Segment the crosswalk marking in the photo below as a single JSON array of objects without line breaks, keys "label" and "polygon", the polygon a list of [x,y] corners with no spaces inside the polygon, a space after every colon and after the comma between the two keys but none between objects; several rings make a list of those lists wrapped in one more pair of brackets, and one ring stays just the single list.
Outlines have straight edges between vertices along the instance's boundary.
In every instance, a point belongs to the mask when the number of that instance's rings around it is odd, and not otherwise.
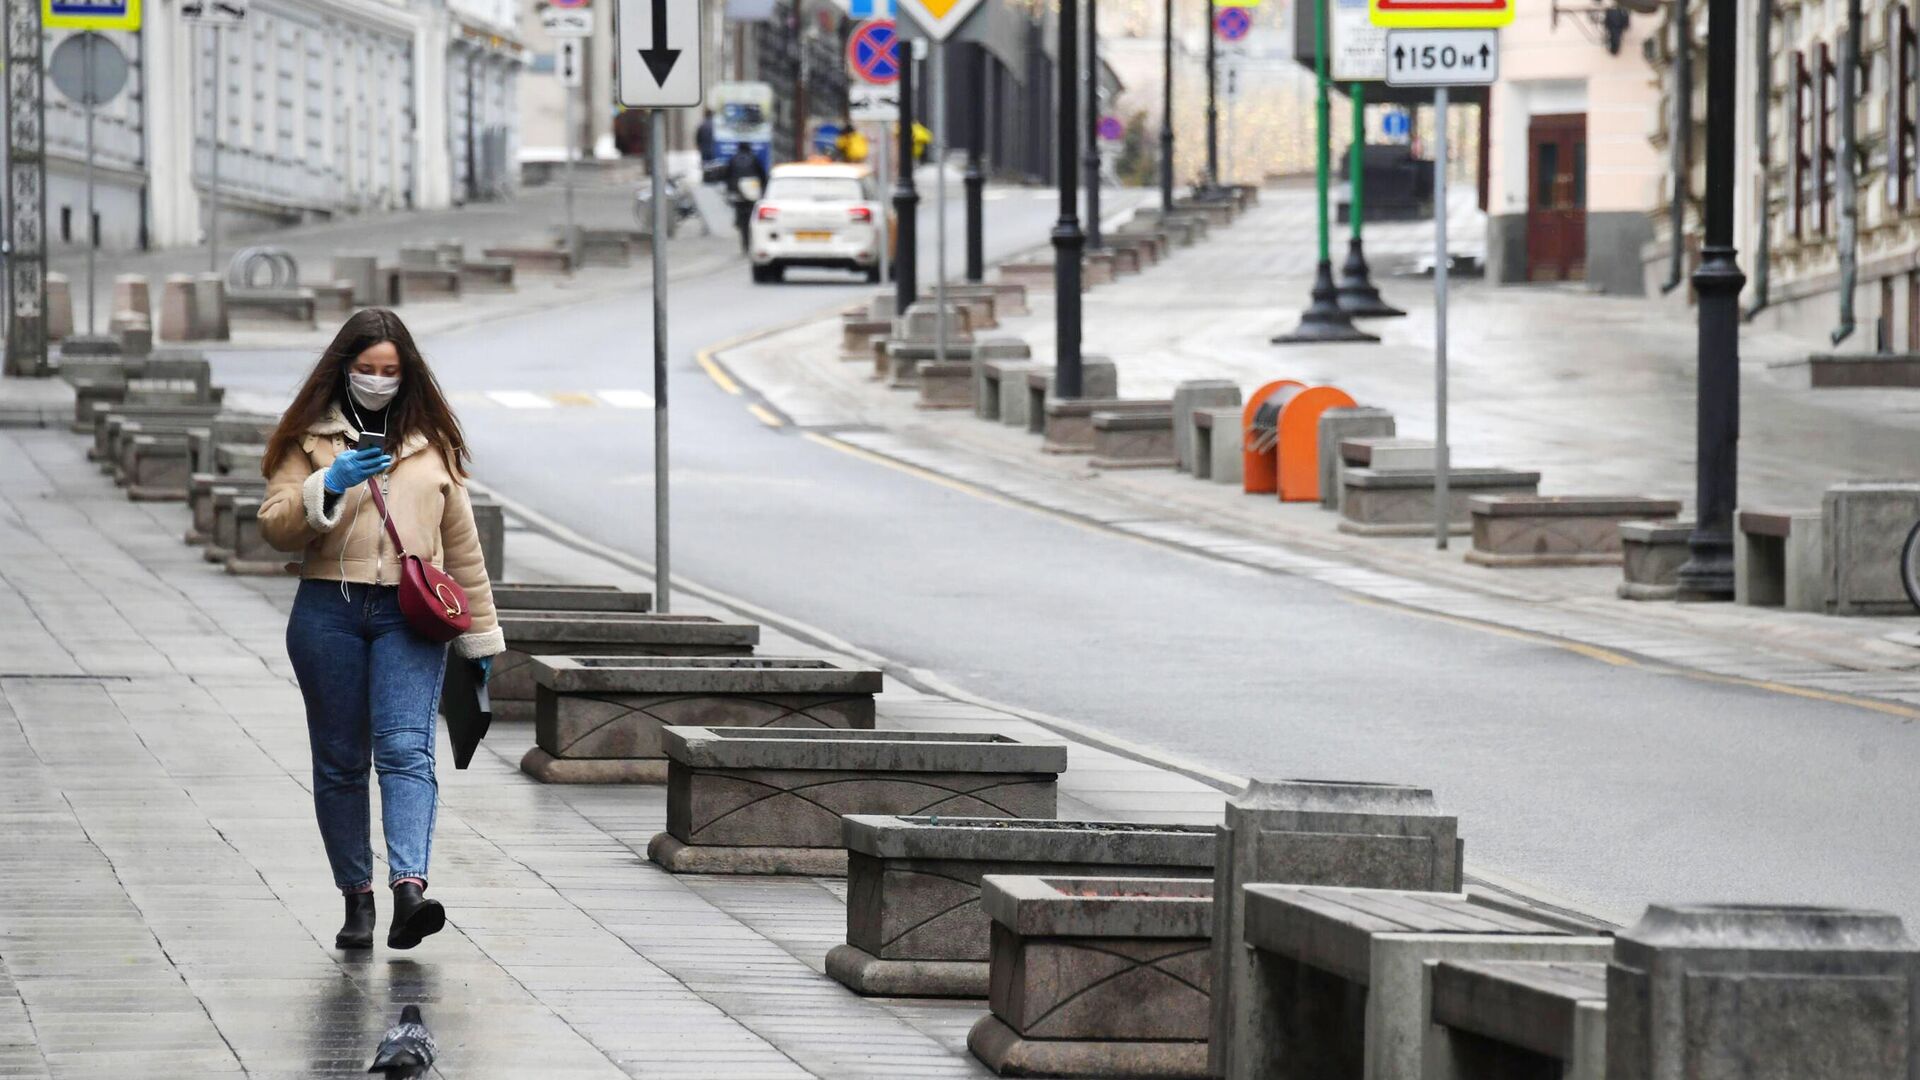
[{"label": "crosswalk marking", "polygon": [[495,403],[509,408],[524,409],[542,409],[553,408],[555,404],[549,397],[528,391],[488,391],[485,396]]},{"label": "crosswalk marking", "polygon": [[602,390],[597,392],[597,397],[606,404],[617,408],[634,409],[652,409],[655,403],[653,396],[649,392],[638,390]]}]

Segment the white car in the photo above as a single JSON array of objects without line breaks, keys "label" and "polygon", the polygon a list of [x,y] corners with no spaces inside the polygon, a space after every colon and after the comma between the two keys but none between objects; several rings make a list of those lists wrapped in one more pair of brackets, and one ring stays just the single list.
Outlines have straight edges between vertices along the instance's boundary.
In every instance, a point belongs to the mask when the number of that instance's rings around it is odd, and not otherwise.
[{"label": "white car", "polygon": [[879,282],[881,273],[882,224],[890,219],[868,170],[854,164],[783,164],[772,169],[766,189],[753,210],[749,226],[749,251],[755,283],[781,282],[788,267],[843,268],[864,274],[869,282]]}]

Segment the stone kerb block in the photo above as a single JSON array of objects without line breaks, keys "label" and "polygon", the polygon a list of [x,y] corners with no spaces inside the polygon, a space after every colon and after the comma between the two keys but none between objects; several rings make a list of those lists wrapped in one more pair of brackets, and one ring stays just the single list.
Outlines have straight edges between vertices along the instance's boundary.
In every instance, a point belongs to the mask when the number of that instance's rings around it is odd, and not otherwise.
[{"label": "stone kerb block", "polygon": [[667,726],[872,729],[874,722],[874,695],[881,691],[882,672],[863,668],[842,668],[824,660],[807,658],[542,656],[534,658],[536,745],[522,758],[521,769],[542,782],[663,782],[668,774],[662,733]]},{"label": "stone kerb block", "polygon": [[[1019,409],[1018,421],[1004,415],[1006,401],[1003,396],[1003,419],[1009,423],[1022,423],[1031,434],[1044,434],[1047,403],[1055,399],[1055,372],[1052,365],[1042,365],[1026,375],[1026,399]],[[1102,356],[1083,356],[1082,367],[1083,398],[1109,400],[1118,397],[1117,369],[1112,360]]]},{"label": "stone kerb block", "polygon": [[204,273],[194,276],[194,324],[198,340],[226,341],[230,339],[230,321],[225,280],[218,273]]},{"label": "stone kerb block", "polygon": [[1432,969],[1430,1018],[1436,1027],[1422,1080],[1606,1080],[1606,964],[1586,963],[1442,961]]},{"label": "stone kerb block", "polygon": [[1025,341],[1017,338],[976,339],[972,347],[971,357],[976,375],[972,387],[974,394],[973,405],[976,415],[983,419],[999,419],[1002,413],[1001,387],[1006,366],[1030,362],[1031,348]]},{"label": "stone kerb block", "polygon": [[1790,610],[1813,612],[1826,611],[1826,588],[1823,514],[1820,510],[1787,511],[1742,510],[1737,513],[1734,540],[1735,603],[1762,606],[1782,606]]},{"label": "stone kerb block", "polygon": [[1165,429],[1167,458],[1171,459],[1171,403],[1165,400],[1130,400],[1083,397],[1076,399],[1050,399],[1044,407],[1043,450],[1048,453],[1061,454],[1091,453],[1096,450],[1097,434],[1093,418],[1099,414],[1115,417],[1125,415],[1150,416],[1156,429]]},{"label": "stone kerb block", "polygon": [[1636,925],[1617,936],[1607,974],[1607,1075],[1610,1080],[1759,1077],[1799,1080],[1911,1080],[1920,1074],[1920,952],[1895,915],[1833,908],[1746,905],[1653,905]]},{"label": "stone kerb block", "polygon": [[377,256],[371,253],[359,252],[346,252],[333,255],[330,264],[330,276],[332,280],[349,284],[351,304],[360,307],[373,306],[381,302],[381,282],[379,278]]},{"label": "stone kerb block", "polygon": [[[1343,465],[1339,531],[1362,536],[1430,535],[1435,525],[1435,474],[1432,470],[1386,471]],[[1449,471],[1449,517],[1451,533],[1464,534],[1471,530],[1470,500],[1479,495],[1536,495],[1540,473],[1498,468],[1456,468]]]},{"label": "stone kerb block", "polygon": [[[241,541],[240,532],[242,517],[249,512],[257,518],[257,506],[265,490],[262,485],[246,484],[221,484],[213,487],[210,494],[214,510],[214,525],[211,540],[202,548],[205,561],[224,565],[239,549]],[[285,562],[287,557],[283,555],[280,561]]]},{"label": "stone kerb block", "polygon": [[162,282],[158,335],[160,340],[178,342],[198,339],[198,329],[194,321],[194,282],[191,274],[170,274]]},{"label": "stone kerb block", "polygon": [[1465,557],[1468,562],[1489,567],[1519,567],[1619,565],[1622,560],[1619,526],[1622,521],[1674,519],[1682,505],[1677,501],[1636,496],[1520,495],[1494,496],[1478,495],[1470,499],[1473,545]]},{"label": "stone kerb block", "polygon": [[922,361],[915,368],[919,390],[919,397],[915,408],[929,410],[971,410],[976,406],[978,393],[975,388],[975,364],[970,360],[961,359],[942,362]]},{"label": "stone kerb block", "polygon": [[1198,409],[1237,406],[1243,401],[1240,387],[1229,379],[1197,379],[1182,381],[1175,389],[1172,397],[1173,453],[1178,471],[1196,473],[1195,436],[1193,428],[1193,415]]},{"label": "stone kerb block", "polygon": [[1224,821],[1217,831],[1214,864],[1215,926],[1214,961],[1221,992],[1214,995],[1212,1067],[1216,1076],[1229,1075],[1238,1031],[1262,1022],[1251,1006],[1254,974],[1245,941],[1242,913],[1243,886],[1257,882],[1437,891],[1460,889],[1464,851],[1455,816],[1441,813],[1430,790],[1402,785],[1285,779],[1277,782],[1255,781],[1246,792],[1226,803]]},{"label": "stone kerb block", "polygon": [[652,593],[621,589],[617,586],[511,582],[494,582],[491,587],[496,608],[502,610],[525,610],[563,612],[621,612],[644,613],[651,610]]},{"label": "stone kerb block", "polygon": [[273,548],[265,539],[261,531],[258,518],[261,496],[248,494],[235,497],[232,503],[233,528],[232,545],[223,564],[229,574],[253,576],[279,576],[287,574],[290,556]]},{"label": "stone kerb block", "polygon": [[1214,847],[1210,828],[1161,824],[849,815],[843,819],[849,878],[847,940],[827,954],[827,974],[860,993],[881,996],[986,997],[989,985],[990,921],[980,903],[980,885],[987,875],[1108,876],[1204,879],[1211,871]]},{"label": "stone kerb block", "polygon": [[1008,426],[1026,427],[1026,408],[1028,400],[1028,375],[1035,372],[1050,372],[1051,368],[1029,361],[987,361],[982,364],[982,400],[983,418],[997,421]]},{"label": "stone kerb block", "polygon": [[45,275],[48,308],[47,317],[47,332],[50,341],[62,341],[72,336],[74,329],[72,293],[69,276],[58,272],[49,272]]},{"label": "stone kerb block", "polygon": [[215,493],[223,488],[237,495],[243,494],[255,497],[265,496],[265,478],[232,477],[208,473],[197,473],[190,477],[187,498],[190,518],[184,539],[187,544],[195,546],[214,544],[217,531]]},{"label": "stone kerb block", "polygon": [[1193,472],[1196,478],[1223,484],[1240,485],[1244,474],[1243,440],[1243,408],[1197,408],[1191,416],[1194,443]]},{"label": "stone kerb block", "polygon": [[1861,481],[1838,484],[1827,489],[1822,502],[1825,525],[1823,557],[1826,609],[1834,615],[1910,614],[1913,609],[1900,583],[1899,566],[1902,546],[1915,521],[1920,521],[1920,481]]},{"label": "stone kerb block", "polygon": [[989,733],[887,730],[714,729],[680,726],[664,731],[668,768],[667,829],[649,842],[649,858],[675,873],[845,875],[846,859],[841,818],[848,814],[948,814],[977,818],[1047,818],[1057,811],[1055,780],[1067,765],[1066,746]]},{"label": "stone kerb block", "polygon": [[184,434],[138,435],[133,438],[124,456],[123,478],[129,499],[136,501],[181,501],[186,497],[191,475],[191,451]]},{"label": "stone kerb block", "polygon": [[1153,878],[988,876],[982,882],[982,906],[991,921],[990,1013],[975,1023],[968,1036],[969,1049],[996,1074],[1010,1076],[1206,1078],[1212,979],[1211,937],[1213,907],[1210,882]]},{"label": "stone kerb block", "polygon": [[1677,571],[1690,557],[1688,540],[1694,526],[1691,521],[1623,521],[1619,526],[1624,580],[1617,587],[1617,595],[1627,600],[1665,600],[1674,598],[1677,591]]},{"label": "stone kerb block", "polygon": [[1348,440],[1362,438],[1392,438],[1396,432],[1396,424],[1392,413],[1384,409],[1368,407],[1327,409],[1320,417],[1317,433],[1321,502],[1322,508],[1338,510],[1340,501],[1344,458],[1341,447]]},{"label": "stone kerb block", "polygon": [[533,658],[541,656],[750,656],[759,641],[760,628],[755,624],[722,622],[712,617],[616,611],[542,611],[500,607],[496,591],[496,603],[507,650],[496,659],[489,685],[496,721],[522,722],[535,720],[536,685]]},{"label": "stone kerb block", "polygon": [[476,529],[489,579],[496,580],[505,576],[504,562],[505,524],[503,507],[488,495],[473,494],[470,501]]},{"label": "stone kerb block", "polygon": [[1242,892],[1247,979],[1230,987],[1234,1010],[1247,1019],[1234,1027],[1225,1080],[1402,1080],[1420,1077],[1429,1054],[1438,1052],[1438,1035],[1430,1021],[1431,971],[1441,961],[1522,961],[1588,963],[1607,959],[1612,939],[1569,931],[1559,924],[1478,905],[1463,893],[1252,884]]},{"label": "stone kerb block", "polygon": [[1093,435],[1091,464],[1097,469],[1120,469],[1168,468],[1174,465],[1174,424],[1171,409],[1113,412],[1095,412],[1091,418]]}]

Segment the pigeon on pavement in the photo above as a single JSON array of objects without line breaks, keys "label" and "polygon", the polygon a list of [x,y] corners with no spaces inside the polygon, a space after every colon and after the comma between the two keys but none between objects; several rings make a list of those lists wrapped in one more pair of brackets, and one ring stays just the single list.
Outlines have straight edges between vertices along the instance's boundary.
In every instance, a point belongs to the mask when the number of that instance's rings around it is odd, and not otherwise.
[{"label": "pigeon on pavement", "polygon": [[425,1076],[436,1058],[437,1047],[431,1032],[425,1027],[419,1008],[413,1004],[403,1008],[397,1023],[386,1031],[384,1038],[368,1071],[400,1080]]}]

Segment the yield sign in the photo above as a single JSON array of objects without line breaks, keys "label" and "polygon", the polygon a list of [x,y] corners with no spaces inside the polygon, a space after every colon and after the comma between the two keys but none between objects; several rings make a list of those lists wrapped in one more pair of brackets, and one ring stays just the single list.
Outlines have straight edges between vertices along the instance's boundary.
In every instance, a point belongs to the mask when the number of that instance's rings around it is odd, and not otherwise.
[{"label": "yield sign", "polygon": [[888,85],[898,80],[899,72],[894,21],[886,19],[877,19],[860,24],[850,37],[847,50],[849,67],[864,82],[876,85]]}]

